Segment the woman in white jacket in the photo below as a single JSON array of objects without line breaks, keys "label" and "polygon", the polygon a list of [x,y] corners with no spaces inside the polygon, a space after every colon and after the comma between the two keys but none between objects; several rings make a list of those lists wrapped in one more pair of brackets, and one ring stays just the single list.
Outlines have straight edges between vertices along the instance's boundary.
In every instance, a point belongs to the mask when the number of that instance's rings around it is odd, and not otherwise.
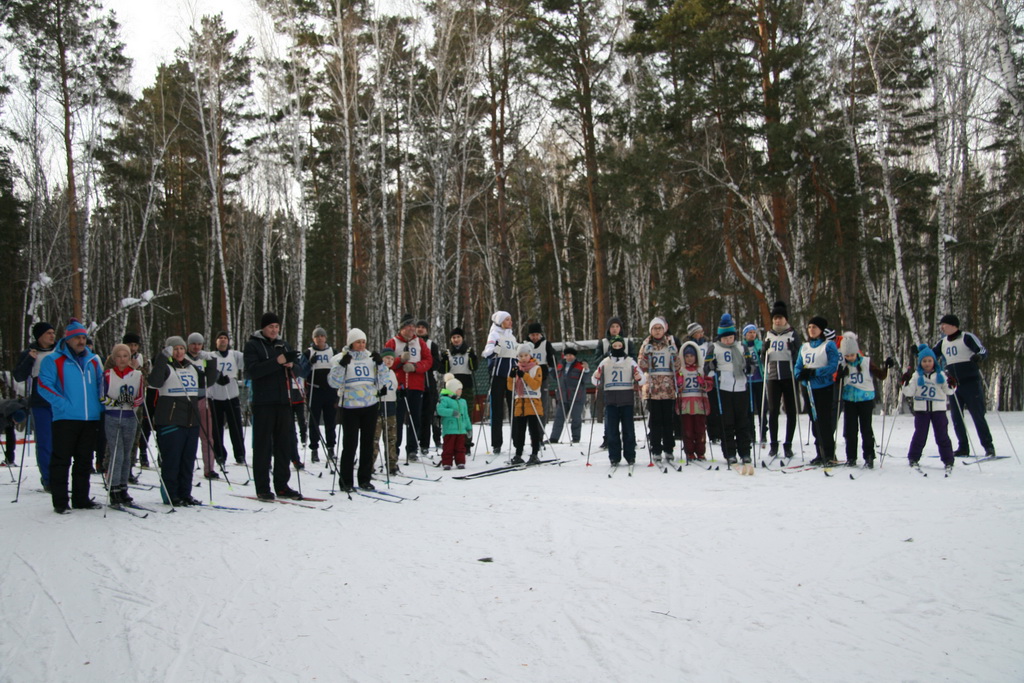
[{"label": "woman in white jacket", "polygon": [[355,328],[348,333],[347,349],[333,359],[335,363],[328,376],[328,384],[338,390],[343,435],[342,452],[339,468],[342,491],[353,490],[353,468],[357,446],[360,454],[357,478],[360,489],[374,490],[371,480],[374,467],[374,447],[379,395],[387,375],[387,369],[383,364],[380,355],[366,351],[366,335],[362,330]]},{"label": "woman in white jacket", "polygon": [[506,384],[511,372],[516,365],[518,344],[512,329],[513,324],[511,315],[505,311],[497,311],[491,318],[492,324],[487,338],[487,342],[482,355],[487,359],[490,376],[491,444],[493,453],[500,453],[503,443],[503,423],[506,407],[510,412],[512,395]]}]

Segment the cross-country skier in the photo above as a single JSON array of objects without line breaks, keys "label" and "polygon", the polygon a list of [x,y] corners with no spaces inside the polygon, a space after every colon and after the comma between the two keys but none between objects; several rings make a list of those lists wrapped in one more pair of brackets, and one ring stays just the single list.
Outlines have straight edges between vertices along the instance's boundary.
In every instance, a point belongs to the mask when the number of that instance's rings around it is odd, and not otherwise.
[{"label": "cross-country skier", "polygon": [[[307,388],[309,439],[312,463],[319,462],[318,448],[322,442],[326,446],[328,459],[334,461],[336,446],[336,418],[338,394],[329,384],[327,379],[332,367],[332,358],[336,355],[332,347],[327,342],[327,332],[319,326],[314,329],[312,337],[312,344],[304,353],[313,370]],[[323,437],[320,431],[321,422],[324,428]]]},{"label": "cross-country skier", "polygon": [[995,451],[992,437],[985,415],[984,382],[977,365],[988,357],[988,353],[977,336],[961,330],[959,317],[949,314],[940,319],[940,330],[944,336],[932,349],[942,362],[947,374],[957,382],[957,389],[952,412],[952,423],[959,443],[954,455],[967,456],[970,451],[964,413],[970,413],[986,456],[995,456]]},{"label": "cross-country skier", "polygon": [[817,455],[811,462],[812,465],[829,465],[835,461],[835,451],[834,424],[835,420],[834,393],[834,377],[838,367],[840,355],[834,343],[825,339],[825,331],[828,327],[826,318],[816,315],[810,319],[807,325],[808,341],[802,345],[795,368],[797,380],[804,388],[812,416]]}]

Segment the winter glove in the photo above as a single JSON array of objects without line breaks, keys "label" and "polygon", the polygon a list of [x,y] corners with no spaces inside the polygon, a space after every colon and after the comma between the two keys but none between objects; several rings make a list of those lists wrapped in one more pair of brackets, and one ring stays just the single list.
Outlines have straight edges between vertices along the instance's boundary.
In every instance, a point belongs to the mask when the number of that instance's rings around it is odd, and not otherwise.
[{"label": "winter glove", "polygon": [[912,370],[908,370],[901,375],[901,382],[903,386],[907,385],[914,374]]},{"label": "winter glove", "polygon": [[221,386],[227,386],[230,382],[230,378],[226,375],[221,375],[218,379],[216,383]]},{"label": "winter glove", "polygon": [[843,365],[838,369],[837,374],[837,379],[843,379],[849,376],[850,372],[849,366]]},{"label": "winter glove", "polygon": [[915,343],[911,342],[908,346],[908,350],[909,350],[912,357],[916,358],[918,354],[918,347]]},{"label": "winter glove", "polygon": [[408,374],[414,373],[416,369],[414,364],[410,362],[405,362],[402,367],[403,371]]},{"label": "winter glove", "polygon": [[387,387],[383,387],[379,389],[378,394],[379,397],[384,397],[387,395],[388,391]]},{"label": "winter glove", "polygon": [[719,371],[718,367],[718,363],[716,359],[711,359],[708,364],[710,371],[716,373]]},{"label": "winter glove", "polygon": [[396,393],[397,398],[401,399],[405,399],[407,395],[406,390],[404,389],[398,389]]},{"label": "winter glove", "polygon": [[299,353],[300,352],[292,350],[293,351],[288,351],[284,353],[286,361],[292,363],[298,363]]},{"label": "winter glove", "polygon": [[100,400],[102,405],[106,407],[112,407],[117,405],[117,400],[106,395],[103,395]]},{"label": "winter glove", "polygon": [[954,377],[947,377],[947,384],[950,388],[955,390],[958,386],[958,380]]},{"label": "winter glove", "polygon": [[403,364],[407,364],[411,361],[411,356],[409,352],[407,351],[402,353],[400,359]]},{"label": "winter glove", "polygon": [[803,368],[798,376],[798,382],[808,382],[815,377],[815,373],[814,369],[810,368]]},{"label": "winter glove", "polygon": [[884,362],[885,368],[890,369],[895,366],[896,362],[895,361],[892,357],[887,357]]},{"label": "winter glove", "polygon": [[352,362],[352,357],[350,353],[345,353],[339,362],[340,366],[346,367]]},{"label": "winter glove", "polygon": [[512,376],[515,377],[520,377],[520,378],[525,376],[525,374],[523,370],[517,368],[512,371]]},{"label": "winter glove", "polygon": [[131,405],[133,400],[127,386],[122,386],[120,390],[118,400],[118,404],[126,407]]},{"label": "winter glove", "polygon": [[382,364],[382,358],[379,353],[375,352],[371,352],[371,359],[376,366]]}]

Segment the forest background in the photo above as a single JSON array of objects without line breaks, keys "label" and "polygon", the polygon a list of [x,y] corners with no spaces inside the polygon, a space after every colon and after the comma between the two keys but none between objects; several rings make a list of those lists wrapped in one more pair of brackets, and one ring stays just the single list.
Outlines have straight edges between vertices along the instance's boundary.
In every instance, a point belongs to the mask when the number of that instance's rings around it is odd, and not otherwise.
[{"label": "forest background", "polygon": [[151,353],[168,334],[230,332],[239,347],[266,309],[279,312],[289,341],[304,343],[319,324],[339,347],[349,327],[360,326],[380,346],[405,312],[428,319],[439,342],[458,324],[479,349],[494,309],[510,310],[518,327],[540,320],[551,340],[596,338],[611,314],[625,318],[628,332],[641,338],[652,315],[664,315],[678,335],[695,319],[711,330],[723,312],[763,327],[774,299],[788,301],[794,326],[823,314],[837,330],[857,330],[868,353],[909,363],[908,344],[938,339],[937,319],[952,311],[989,347],[988,393],[1001,407],[1021,409],[1024,394],[1021,276],[1024,259],[1024,3],[1020,0],[460,0],[399,4],[332,0],[255,0],[259,34],[244,38],[219,15],[197,17],[179,49],[136,92],[116,16],[97,0],[0,0],[0,267],[6,294],[0,301],[0,352],[8,369],[37,319],[61,326],[71,314],[94,323],[98,349],[107,350],[128,328],[141,332]]}]

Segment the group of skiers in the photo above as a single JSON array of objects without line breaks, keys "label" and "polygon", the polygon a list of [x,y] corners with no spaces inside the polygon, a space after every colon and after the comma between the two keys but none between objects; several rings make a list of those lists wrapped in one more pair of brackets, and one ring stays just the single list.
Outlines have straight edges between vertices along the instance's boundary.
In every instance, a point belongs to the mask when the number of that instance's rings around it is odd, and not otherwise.
[{"label": "group of skiers", "polygon": [[[26,383],[41,482],[57,512],[100,506],[88,496],[93,454],[106,477],[111,505],[131,505],[132,464],[148,465],[149,433],[155,430],[164,502],[191,506],[195,461],[201,447],[205,478],[218,479],[228,458],[223,433],[227,429],[236,465],[246,465],[241,397],[247,393],[252,427],[252,475],[258,499],[302,498],[290,485],[290,467],[303,468],[295,433],[296,413],[314,463],[322,452],[336,470],[343,490],[370,489],[381,442],[389,475],[398,474],[398,453],[405,441],[406,462],[414,462],[433,445],[440,446],[443,469],[464,468],[473,437],[470,404],[478,358],[461,328],[453,329],[443,350],[429,338],[427,322],[404,315],[396,335],[372,352],[361,329],[352,328],[340,353],[330,346],[324,328],[315,328],[310,346],[300,353],[283,341],[279,316],[268,311],[241,351],[233,350],[228,332],[217,334],[214,351],[206,351],[203,335],[170,336],[150,363],[142,354],[140,336],[128,332],[103,363],[91,350],[85,326],[70,320],[59,340],[52,324],[38,322],[13,374],[16,381]],[[720,444],[728,465],[750,465],[758,432],[771,457],[791,458],[800,412],[810,413],[816,453],[811,465],[836,465],[836,422],[841,401],[847,465],[857,465],[858,435],[865,467],[873,468],[876,443],[870,420],[879,384],[895,364],[891,357],[878,364],[865,354],[853,331],[837,336],[822,316],[808,319],[805,342],[790,323],[786,304],[776,301],[763,342],[752,324],[739,331],[731,314],[722,314],[712,341],[699,323],[690,323],[682,341],[672,334],[664,317],[651,319],[647,337],[634,347],[619,318],[613,318],[598,345],[593,373],[573,343],[562,344],[561,359],[537,322],[527,326],[528,341],[517,342],[510,313],[496,311],[482,355],[488,367],[491,450],[502,453],[505,412],[511,416],[512,464],[537,464],[544,442],[557,443],[566,429],[573,444],[580,441],[588,384],[594,384],[603,412],[604,445],[611,463],[635,463],[634,397],[639,388],[652,460],[673,460],[678,440],[686,460],[705,460],[709,441]],[[901,375],[902,394],[912,400],[916,424],[907,459],[916,466],[932,429],[943,463],[951,469],[954,456],[971,452],[963,414],[971,413],[985,456],[995,456],[985,416],[984,387],[978,365],[988,354],[976,335],[961,331],[958,317],[949,314],[940,321],[942,337],[934,347],[913,345],[914,365]],[[544,435],[552,397],[546,387],[553,374],[555,414],[549,438]],[[948,398],[959,447],[954,451],[947,433]],[[340,459],[336,457],[336,423],[343,433]],[[5,464],[15,463],[9,435]],[[784,406],[787,419],[783,434],[777,422]],[[529,460],[524,459],[527,433],[530,437]]]}]

